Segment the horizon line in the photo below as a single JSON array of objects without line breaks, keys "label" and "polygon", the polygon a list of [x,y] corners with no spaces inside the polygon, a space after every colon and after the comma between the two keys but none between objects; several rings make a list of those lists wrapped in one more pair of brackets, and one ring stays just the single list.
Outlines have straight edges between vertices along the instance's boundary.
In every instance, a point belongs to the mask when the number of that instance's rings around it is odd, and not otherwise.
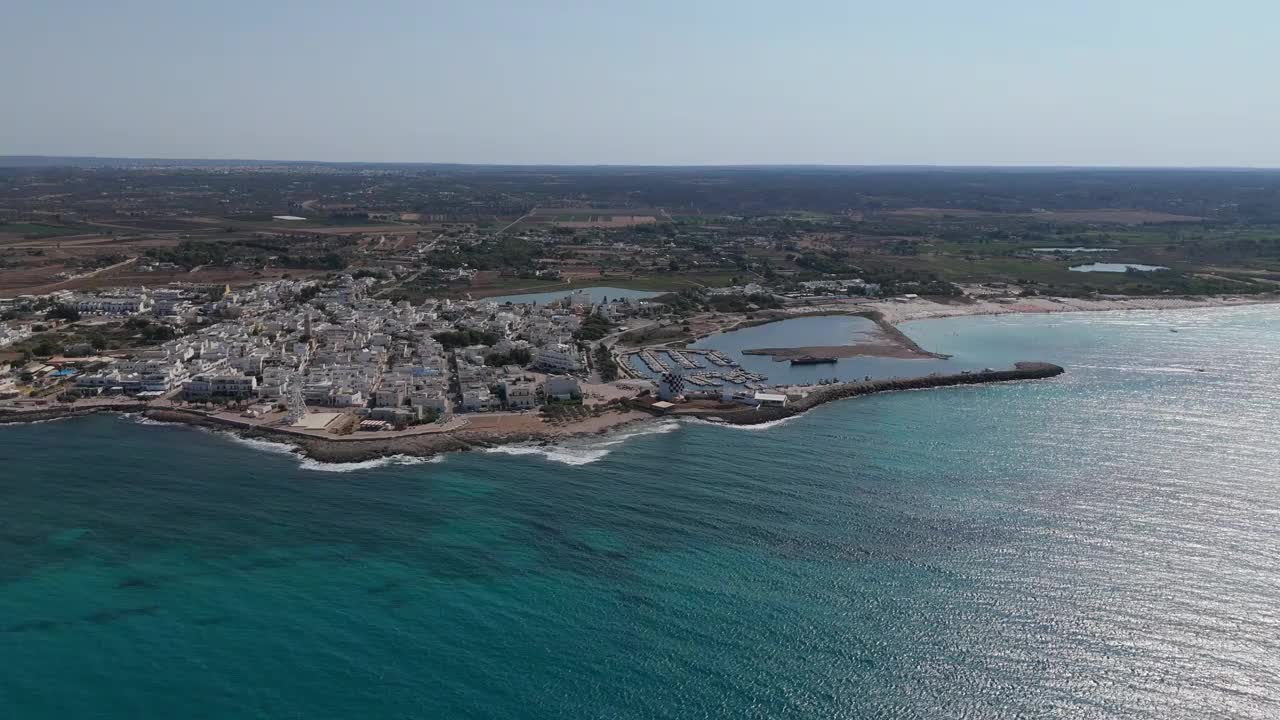
[{"label": "horizon line", "polygon": [[838,169],[969,169],[988,170],[1011,169],[1086,170],[1280,171],[1280,166],[1256,165],[1214,165],[1088,164],[1056,162],[997,162],[985,164],[957,163],[857,163],[779,162],[687,163],[622,163],[606,162],[584,163],[528,162],[458,162],[403,160],[396,161],[376,160],[263,159],[230,157],[183,157],[84,155],[8,154],[0,156],[0,167],[12,168],[28,166],[5,164],[14,161],[48,161],[46,167],[57,167],[56,161],[101,162],[192,163],[221,163],[243,165],[398,166],[419,166],[493,168],[558,168],[571,169],[594,168],[698,169],[815,168]]}]

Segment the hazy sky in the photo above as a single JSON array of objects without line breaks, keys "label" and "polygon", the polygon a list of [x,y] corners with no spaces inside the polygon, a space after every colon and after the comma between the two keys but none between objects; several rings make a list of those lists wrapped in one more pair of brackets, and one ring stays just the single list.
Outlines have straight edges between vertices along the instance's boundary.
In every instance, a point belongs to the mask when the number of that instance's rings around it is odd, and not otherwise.
[{"label": "hazy sky", "polygon": [[634,0],[624,1],[366,0],[359,2],[249,0],[7,0],[0,33],[0,154],[517,163],[714,164],[725,163],[1195,165],[1280,166],[1280,3],[1275,0],[880,0]]}]

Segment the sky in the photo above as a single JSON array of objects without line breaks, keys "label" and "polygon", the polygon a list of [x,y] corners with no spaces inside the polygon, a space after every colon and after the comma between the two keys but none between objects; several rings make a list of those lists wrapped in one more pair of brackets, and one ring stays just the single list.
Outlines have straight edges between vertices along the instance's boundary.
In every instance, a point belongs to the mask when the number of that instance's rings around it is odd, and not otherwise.
[{"label": "sky", "polygon": [[879,0],[603,0],[574,2],[555,0],[369,0],[338,3],[327,0],[7,0],[0,37],[0,153],[129,157],[529,164],[687,164],[1280,166],[1279,4],[1273,0]]}]

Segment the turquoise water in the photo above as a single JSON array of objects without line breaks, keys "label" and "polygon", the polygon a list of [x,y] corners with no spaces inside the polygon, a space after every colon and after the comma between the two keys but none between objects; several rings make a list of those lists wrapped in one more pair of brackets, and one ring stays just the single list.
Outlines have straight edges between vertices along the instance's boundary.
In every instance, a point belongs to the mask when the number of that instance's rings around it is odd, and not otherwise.
[{"label": "turquoise water", "polygon": [[1033,355],[1066,364],[1069,374],[1049,381],[880,395],[835,403],[770,428],[752,430],[672,423],[567,446],[449,456],[441,462],[319,469],[217,434],[106,417],[0,429],[0,718],[693,718],[1272,718],[1280,716],[1280,442],[1280,308],[1211,311],[1004,317],[913,323],[907,330],[925,346],[976,357]]},{"label": "turquoise water", "polygon": [[769,385],[808,384],[827,379],[860,380],[869,375],[875,378],[898,377],[913,377],[955,369],[968,369],[971,364],[962,361],[948,362],[925,358],[902,359],[869,357],[841,358],[837,363],[793,366],[788,362],[777,362],[768,356],[742,354],[742,350],[775,347],[801,347],[851,344],[873,340],[868,335],[878,330],[874,322],[863,317],[835,315],[789,319],[706,337],[689,347],[720,350],[747,370],[767,376]]},{"label": "turquoise water", "polygon": [[[655,297],[663,293],[610,287],[591,287],[587,288],[577,288],[589,294],[593,303],[597,303],[621,299],[641,299]],[[519,294],[493,297],[484,299],[502,304],[508,302],[516,304],[545,304],[555,301],[559,301],[572,294],[575,290],[560,290],[551,292]]]}]

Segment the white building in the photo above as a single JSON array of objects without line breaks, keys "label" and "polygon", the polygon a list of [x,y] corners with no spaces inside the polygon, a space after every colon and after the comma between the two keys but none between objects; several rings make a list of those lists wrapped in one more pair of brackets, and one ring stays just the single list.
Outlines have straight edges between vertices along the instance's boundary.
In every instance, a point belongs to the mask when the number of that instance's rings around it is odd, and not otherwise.
[{"label": "white building", "polygon": [[544,384],[544,393],[549,398],[559,400],[569,400],[582,395],[580,384],[575,377],[553,375],[548,377]]},{"label": "white building", "polygon": [[503,380],[502,385],[506,400],[506,406],[511,409],[523,410],[533,408],[538,405],[537,393],[538,387],[536,382],[530,377],[516,377]]},{"label": "white building", "polygon": [[539,347],[534,354],[534,366],[558,373],[574,373],[583,371],[584,364],[581,352],[574,346],[562,343],[555,343]]},{"label": "white building", "polygon": [[244,399],[257,396],[257,380],[255,376],[237,375],[197,375],[183,384],[184,397],[189,400],[202,400],[215,398]]},{"label": "white building", "polygon": [[480,385],[468,385],[462,389],[462,408],[464,412],[481,412],[495,409],[498,405],[498,399],[492,396],[488,388]]},{"label": "white building", "polygon": [[149,295],[143,292],[138,294],[100,295],[88,295],[78,297],[75,302],[76,309],[83,314],[132,315],[150,310],[153,304]]}]

